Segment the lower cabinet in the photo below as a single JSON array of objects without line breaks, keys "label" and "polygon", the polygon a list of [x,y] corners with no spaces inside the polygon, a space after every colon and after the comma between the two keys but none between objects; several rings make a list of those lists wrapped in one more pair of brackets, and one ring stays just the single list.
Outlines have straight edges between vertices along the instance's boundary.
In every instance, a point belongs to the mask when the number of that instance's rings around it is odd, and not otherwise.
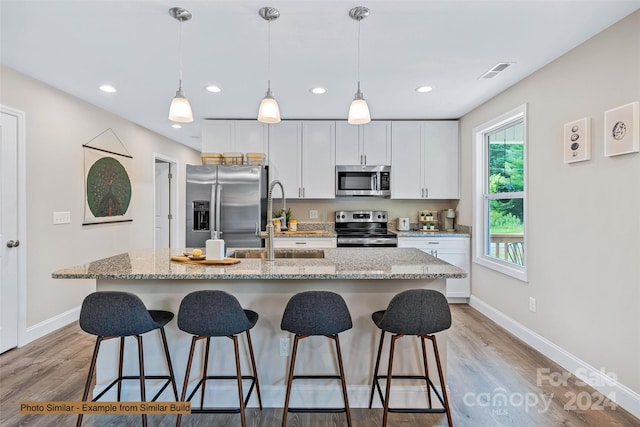
[{"label": "lower cabinet", "polygon": [[294,248],[301,249],[330,248],[336,248],[337,244],[337,237],[316,237],[310,238],[274,237],[274,248],[283,248],[287,249]]},{"label": "lower cabinet", "polygon": [[[470,243],[468,237],[442,237],[398,236],[398,247],[411,248],[416,248],[458,267],[470,274]],[[469,276],[461,279],[447,279],[446,294],[447,298],[469,298],[471,294],[471,281]]]}]

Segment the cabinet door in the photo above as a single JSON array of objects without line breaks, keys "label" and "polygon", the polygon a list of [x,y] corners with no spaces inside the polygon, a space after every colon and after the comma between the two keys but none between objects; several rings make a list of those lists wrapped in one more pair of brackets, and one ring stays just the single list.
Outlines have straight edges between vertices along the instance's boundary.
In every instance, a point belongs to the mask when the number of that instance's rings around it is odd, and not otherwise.
[{"label": "cabinet door", "polygon": [[391,165],[391,122],[385,121],[373,121],[369,123],[361,126],[362,138],[362,153],[364,157],[364,164],[371,165]]},{"label": "cabinet door", "polygon": [[427,193],[426,197],[432,199],[456,199],[460,197],[459,186],[459,148],[458,121],[434,121],[432,122],[424,122],[425,159],[425,186]]},{"label": "cabinet door", "polygon": [[268,125],[261,123],[256,120],[239,120],[235,122],[235,142],[233,151],[247,153],[263,153],[266,155],[268,152]]},{"label": "cabinet door", "polygon": [[302,198],[331,199],[335,198],[335,121],[309,121],[302,123],[302,158],[301,162],[302,176]]},{"label": "cabinet door", "polygon": [[[470,297],[470,280],[468,276],[467,278],[453,279],[447,279],[446,288],[446,297],[462,297],[466,298]],[[437,255],[438,258],[443,260],[464,270],[469,274],[469,269],[466,254],[462,252],[452,252],[444,250],[438,250]]]},{"label": "cabinet door", "polygon": [[269,126],[269,181],[278,180],[282,183],[285,190],[285,195],[287,199],[296,199],[301,197],[301,172],[300,168],[301,148],[301,122],[297,121],[282,121],[278,124],[273,126]]},{"label": "cabinet door", "polygon": [[423,153],[422,122],[406,121],[392,123],[391,199],[421,199],[424,195],[424,190],[422,174],[423,168]]},{"label": "cabinet door", "polygon": [[220,153],[237,151],[233,148],[234,136],[234,121],[230,120],[204,120],[202,123],[201,139],[202,143],[202,153]]},{"label": "cabinet door", "polygon": [[345,121],[335,121],[336,131],[336,135],[335,139],[336,143],[336,156],[335,165],[361,165],[361,157],[359,131],[360,125],[352,125]]}]

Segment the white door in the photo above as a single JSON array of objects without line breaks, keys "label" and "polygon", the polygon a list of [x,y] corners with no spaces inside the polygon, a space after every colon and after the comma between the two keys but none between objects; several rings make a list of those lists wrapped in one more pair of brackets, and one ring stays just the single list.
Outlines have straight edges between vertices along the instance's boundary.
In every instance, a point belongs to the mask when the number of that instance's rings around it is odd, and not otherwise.
[{"label": "white door", "polygon": [[0,270],[0,353],[17,346],[18,334],[18,252],[17,245],[19,244],[18,227],[18,172],[17,168],[18,158],[18,118],[1,111],[0,116],[1,143],[0,151]]},{"label": "white door", "polygon": [[424,198],[424,188],[422,176],[423,170],[423,147],[422,122],[416,121],[397,121],[392,124],[392,142],[391,197],[395,199],[419,199]]},{"label": "white door", "polygon": [[374,121],[362,126],[362,153],[364,156],[364,164],[371,165],[391,165],[391,122],[387,121]]},{"label": "white door", "polygon": [[[280,123],[269,127],[269,181],[279,180],[284,187],[286,199],[297,199],[302,197],[301,178],[301,122],[297,121],[284,121]],[[275,199],[280,197],[279,188],[273,195]]]},{"label": "white door", "polygon": [[302,148],[302,176],[303,198],[326,199],[335,199],[335,122],[331,121],[305,121],[303,125]]},{"label": "white door", "polygon": [[170,163],[156,160],[155,167],[155,248],[169,248],[171,239],[171,222],[170,199]]}]

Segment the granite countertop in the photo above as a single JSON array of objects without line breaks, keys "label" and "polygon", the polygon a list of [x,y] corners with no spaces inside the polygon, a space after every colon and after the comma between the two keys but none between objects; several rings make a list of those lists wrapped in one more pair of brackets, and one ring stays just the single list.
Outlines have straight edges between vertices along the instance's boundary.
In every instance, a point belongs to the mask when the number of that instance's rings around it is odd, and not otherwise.
[{"label": "granite countertop", "polygon": [[448,278],[462,278],[468,276],[463,270],[416,249],[410,248],[337,248],[324,250],[325,259],[288,258],[271,261],[256,259],[242,259],[239,264],[220,266],[182,263],[169,260],[172,255],[181,255],[182,251],[177,249],[139,250],[121,254],[84,264],[55,271],[51,276],[55,279],[107,279],[130,280],[179,280],[184,279],[201,280],[258,279],[262,280],[283,279],[427,279]]}]

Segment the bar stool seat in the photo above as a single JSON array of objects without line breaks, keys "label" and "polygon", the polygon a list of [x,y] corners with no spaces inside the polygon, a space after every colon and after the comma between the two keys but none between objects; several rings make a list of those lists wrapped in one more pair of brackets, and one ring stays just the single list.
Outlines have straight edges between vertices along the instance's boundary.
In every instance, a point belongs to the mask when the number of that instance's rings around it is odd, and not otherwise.
[{"label": "bar stool seat", "polygon": [[[435,333],[448,329],[451,325],[451,315],[449,306],[445,296],[436,290],[414,289],[401,292],[393,297],[386,310],[375,311],[372,315],[372,319],[381,332],[370,397],[369,408],[371,408],[376,387],[383,406],[383,427],[387,425],[388,412],[411,413],[446,413],[448,425],[452,427],[452,420],[436,340]],[[392,375],[394,351],[396,341],[406,335],[417,336],[421,341],[424,375]],[[392,379],[420,379],[426,382],[429,408],[390,408],[389,403]],[[430,340],[433,347],[442,394],[440,394],[429,377],[425,340]],[[392,333],[387,375],[378,375],[383,344],[386,331]],[[431,393],[432,387],[443,408],[434,408],[432,404]],[[383,395],[379,382],[380,378],[386,380],[386,389]]]},{"label": "bar stool seat", "polygon": [[[251,338],[249,330],[253,328],[259,319],[259,314],[251,310],[243,310],[238,301],[233,295],[220,290],[204,290],[190,293],[183,298],[180,305],[178,316],[178,328],[193,335],[190,350],[181,397],[181,401],[190,401],[198,390],[201,389],[201,396],[200,407],[191,409],[191,413],[240,413],[242,427],[246,426],[245,409],[255,386],[260,409],[262,405],[258,378]],[[233,342],[235,354],[236,376],[218,375],[212,376],[207,374],[211,337],[229,337]],[[209,379],[228,380],[237,380],[239,408],[210,408],[204,407],[204,402],[206,383]],[[187,391],[196,343],[201,340],[205,340],[205,351],[202,376],[187,398]],[[237,334],[246,333],[253,375],[241,375],[240,358]],[[246,396],[243,395],[242,379],[252,381]],[[177,426],[180,426],[182,415],[178,415]]]},{"label": "bar stool seat", "polygon": [[[282,424],[283,427],[287,425],[287,416],[289,412],[296,413],[340,413],[345,412],[348,426],[351,426],[351,419],[341,352],[338,334],[352,328],[352,320],[344,299],[338,294],[327,291],[309,291],[296,294],[289,300],[284,312],[281,324],[281,329],[295,334],[286,389],[286,393]],[[310,336],[325,336],[335,342],[336,353],[338,362],[339,375],[294,375],[295,365],[299,341]],[[344,408],[293,408],[289,407],[292,382],[296,379],[340,379],[344,403]]]},{"label": "bar stool seat", "polygon": [[[154,310],[147,310],[143,302],[134,294],[124,292],[106,291],[89,294],[83,301],[79,319],[80,326],[84,331],[97,337],[84,391],[82,401],[87,401],[90,387],[94,374],[101,341],[120,337],[118,376],[91,401],[97,401],[117,383],[117,401],[121,399],[122,380],[140,380],[141,396],[141,401],[146,401],[145,379],[166,380],[163,385],[150,401],[155,401],[171,383],[175,400],[179,399],[165,333],[164,326],[173,319],[174,314],[168,311]],[[169,375],[145,375],[144,367],[143,346],[142,334],[155,330],[160,330],[166,360],[168,367]],[[135,336],[138,346],[139,376],[123,376],[124,345],[126,336]],[[82,425],[83,414],[79,414],[76,425]],[[147,419],[146,414],[142,414],[143,427],[147,425]]]}]

